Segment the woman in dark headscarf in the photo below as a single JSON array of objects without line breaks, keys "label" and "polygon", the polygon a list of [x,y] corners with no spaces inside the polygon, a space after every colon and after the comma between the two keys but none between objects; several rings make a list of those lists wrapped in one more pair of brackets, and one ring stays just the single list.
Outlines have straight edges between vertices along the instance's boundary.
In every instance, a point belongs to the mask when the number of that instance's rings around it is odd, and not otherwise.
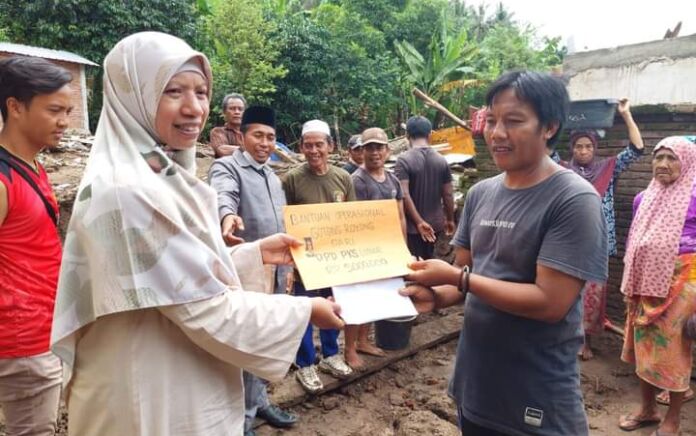
[{"label": "woman in dark headscarf", "polygon": [[572,158],[568,165],[571,169],[591,183],[595,188],[600,196],[604,197],[612,180],[617,161],[617,157],[601,158],[597,156],[597,152],[599,137],[596,131],[590,130],[571,131],[570,138]]},{"label": "woman in dark headscarf", "polygon": [[[639,130],[630,112],[630,105],[628,99],[621,99],[617,109],[627,127],[629,139],[629,145],[616,156],[607,158],[601,158],[597,155],[599,138],[595,131],[575,131],[570,133],[570,142],[571,160],[567,163],[568,167],[591,183],[595,188],[602,199],[603,211],[606,223],[609,253],[610,257],[617,254],[616,243],[614,203],[614,188],[617,177],[642,155],[644,144]],[[583,292],[585,342],[579,354],[583,360],[590,360],[593,356],[590,346],[590,335],[599,334],[603,328],[605,317],[606,295],[606,283],[596,283],[588,282]]]}]

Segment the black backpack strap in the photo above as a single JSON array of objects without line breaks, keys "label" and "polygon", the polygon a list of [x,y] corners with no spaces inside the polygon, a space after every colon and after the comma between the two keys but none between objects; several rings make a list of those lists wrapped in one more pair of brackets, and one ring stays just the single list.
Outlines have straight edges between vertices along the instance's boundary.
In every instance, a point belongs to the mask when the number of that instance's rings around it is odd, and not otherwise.
[{"label": "black backpack strap", "polygon": [[21,176],[34,190],[42,201],[45,207],[47,212],[55,226],[58,226],[58,218],[53,207],[43,194],[39,187],[32,178],[20,164],[16,162],[12,155],[0,146],[0,160],[5,162]]}]

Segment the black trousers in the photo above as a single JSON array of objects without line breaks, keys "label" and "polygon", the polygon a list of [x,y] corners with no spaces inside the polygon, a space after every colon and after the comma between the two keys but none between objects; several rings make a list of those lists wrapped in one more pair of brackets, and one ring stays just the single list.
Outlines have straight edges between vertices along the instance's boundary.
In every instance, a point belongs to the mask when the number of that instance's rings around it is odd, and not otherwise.
[{"label": "black trousers", "polygon": [[421,259],[426,260],[433,258],[434,254],[435,244],[425,241],[421,238],[420,234],[412,234],[408,233],[407,236],[407,245],[411,255]]}]

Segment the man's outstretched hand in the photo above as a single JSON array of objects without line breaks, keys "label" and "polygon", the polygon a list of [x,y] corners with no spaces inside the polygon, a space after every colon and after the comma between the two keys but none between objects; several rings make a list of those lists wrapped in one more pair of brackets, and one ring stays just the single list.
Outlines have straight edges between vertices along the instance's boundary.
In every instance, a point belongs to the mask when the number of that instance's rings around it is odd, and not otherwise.
[{"label": "man's outstretched hand", "polygon": [[413,303],[418,313],[427,313],[433,311],[435,307],[435,296],[432,290],[426,287],[415,284],[413,285],[409,285],[398,291],[401,295],[409,297]]},{"label": "man's outstretched hand", "polygon": [[431,259],[423,261],[414,261],[407,266],[413,271],[405,277],[407,280],[412,281],[425,286],[453,285],[458,286],[460,270],[446,262],[438,259]]},{"label": "man's outstretched hand", "polygon": [[430,224],[424,221],[417,224],[417,229],[422,239],[427,242],[434,243],[436,240],[436,238],[434,230]]},{"label": "man's outstretched hand", "polygon": [[234,235],[237,230],[244,230],[244,225],[243,221],[241,217],[233,214],[227,214],[223,219],[221,225],[222,231],[222,235],[225,242],[228,246],[233,246],[244,242],[244,239]]}]

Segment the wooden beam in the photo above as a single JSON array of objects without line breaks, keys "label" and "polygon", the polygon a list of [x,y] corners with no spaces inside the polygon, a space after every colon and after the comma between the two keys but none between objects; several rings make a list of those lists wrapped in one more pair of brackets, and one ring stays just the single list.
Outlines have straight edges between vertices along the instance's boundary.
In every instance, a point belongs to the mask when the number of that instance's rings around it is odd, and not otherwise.
[{"label": "wooden beam", "polygon": [[424,101],[425,105],[435,109],[440,112],[458,125],[470,131],[471,129],[467,123],[452,113],[446,108],[426,94],[422,91],[415,87],[412,92],[415,96]]}]

